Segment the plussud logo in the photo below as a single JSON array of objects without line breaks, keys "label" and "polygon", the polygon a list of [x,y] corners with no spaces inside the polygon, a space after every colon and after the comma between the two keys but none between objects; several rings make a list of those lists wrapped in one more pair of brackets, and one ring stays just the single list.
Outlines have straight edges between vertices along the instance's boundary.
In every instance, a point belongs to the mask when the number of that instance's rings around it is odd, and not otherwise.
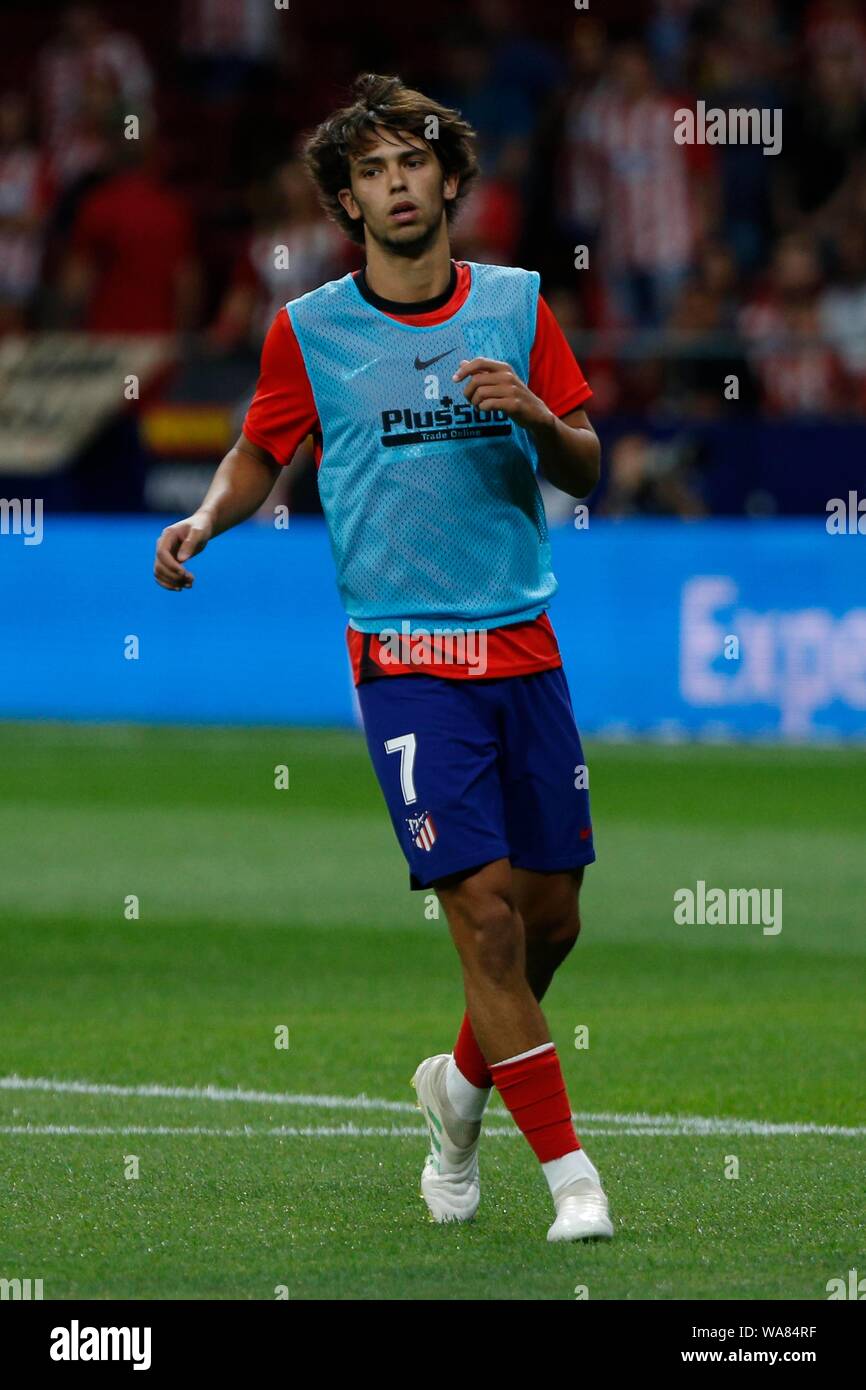
[{"label": "plussud logo", "polygon": [[505,411],[499,409],[487,411],[479,409],[468,403],[456,404],[447,396],[441,398],[437,407],[423,410],[417,410],[407,407],[381,411],[382,434],[381,443],[385,448],[484,437],[508,436],[512,431],[512,423]]}]

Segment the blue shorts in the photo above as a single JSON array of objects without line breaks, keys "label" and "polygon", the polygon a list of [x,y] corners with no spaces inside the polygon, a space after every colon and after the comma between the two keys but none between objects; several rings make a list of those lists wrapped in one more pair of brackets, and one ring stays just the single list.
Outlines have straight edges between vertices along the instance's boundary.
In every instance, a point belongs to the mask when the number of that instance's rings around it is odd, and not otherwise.
[{"label": "blue shorts", "polygon": [[410,871],[410,888],[421,890],[441,878],[505,857],[516,867],[545,872],[571,870],[595,861],[585,763],[564,671],[561,667],[529,675],[472,680],[417,674],[384,677],[360,684],[357,691],[370,755]]}]

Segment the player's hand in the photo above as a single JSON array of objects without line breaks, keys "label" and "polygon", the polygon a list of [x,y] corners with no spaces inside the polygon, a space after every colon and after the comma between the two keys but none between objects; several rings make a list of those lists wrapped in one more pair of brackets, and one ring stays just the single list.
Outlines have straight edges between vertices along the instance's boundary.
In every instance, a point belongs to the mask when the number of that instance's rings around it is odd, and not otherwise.
[{"label": "player's hand", "polygon": [[154,575],[158,583],[169,590],[178,591],[191,587],[195,577],[185,568],[183,562],[202,552],[213,534],[211,520],[207,513],[197,513],[192,516],[165,528],[161,534],[157,544],[154,571]]},{"label": "player's hand", "polygon": [[464,390],[467,400],[480,410],[502,410],[521,427],[530,428],[548,425],[553,418],[552,413],[542,400],[529,389],[507,363],[481,357],[461,362],[453,378],[456,383],[471,376],[471,380]]}]

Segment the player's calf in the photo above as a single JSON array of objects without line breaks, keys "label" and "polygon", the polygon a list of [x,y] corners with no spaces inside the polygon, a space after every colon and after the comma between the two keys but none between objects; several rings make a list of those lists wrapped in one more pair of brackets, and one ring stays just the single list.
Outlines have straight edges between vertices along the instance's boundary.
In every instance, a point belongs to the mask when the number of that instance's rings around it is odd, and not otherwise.
[{"label": "player's calf", "polygon": [[436,885],[462,965],[466,999],[474,1033],[488,1064],[548,1040],[546,1023],[526,979],[526,944],[523,923],[514,901],[509,861],[502,859],[487,865],[455,884]]},{"label": "player's calf", "polygon": [[573,872],[547,875],[516,870],[514,874],[517,904],[524,923],[526,946],[526,973],[529,984],[538,1000],[543,998],[555,973],[574,948],[580,933],[579,891],[584,869]]},{"label": "player's calf", "polygon": [[[560,1064],[543,1016],[527,979],[527,933],[501,860],[455,890],[440,891],[463,968],[471,1026],[483,1057],[488,1060],[490,1077],[539,1160],[553,1196],[557,1216],[547,1236],[552,1241],[612,1236],[613,1231],[598,1173],[586,1155],[575,1132]],[[559,885],[561,911],[539,913],[539,921],[546,919],[546,929],[537,935],[539,970],[571,949],[579,931],[576,894],[565,898]]]},{"label": "player's calf", "polygon": [[493,1065],[491,1069],[493,1080],[505,1104],[539,1160],[553,1198],[556,1217],[548,1232],[548,1241],[565,1241],[590,1238],[609,1238],[614,1234],[607,1203],[598,1172],[585,1153],[573,1125],[570,1106],[555,1045],[548,1043]]}]

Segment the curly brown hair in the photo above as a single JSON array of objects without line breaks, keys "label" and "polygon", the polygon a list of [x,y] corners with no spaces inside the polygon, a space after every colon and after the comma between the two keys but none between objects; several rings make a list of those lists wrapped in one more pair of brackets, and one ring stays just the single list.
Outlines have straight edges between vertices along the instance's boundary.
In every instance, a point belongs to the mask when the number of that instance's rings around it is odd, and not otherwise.
[{"label": "curly brown hair", "polygon": [[[324,210],[353,242],[364,244],[363,221],[351,219],[337,197],[340,190],[350,187],[350,157],[359,154],[373,142],[377,128],[393,133],[406,132],[420,137],[437,158],[446,177],[457,174],[460,182],[456,196],[445,204],[447,221],[452,222],[458,206],[479,171],[475,148],[476,133],[457,110],[446,107],[416,90],[406,87],[399,77],[364,73],[356,79],[352,87],[353,103],[340,109],[316,128],[304,145],[304,163],[315,184]],[[431,116],[437,120],[435,139],[428,138]]]}]

